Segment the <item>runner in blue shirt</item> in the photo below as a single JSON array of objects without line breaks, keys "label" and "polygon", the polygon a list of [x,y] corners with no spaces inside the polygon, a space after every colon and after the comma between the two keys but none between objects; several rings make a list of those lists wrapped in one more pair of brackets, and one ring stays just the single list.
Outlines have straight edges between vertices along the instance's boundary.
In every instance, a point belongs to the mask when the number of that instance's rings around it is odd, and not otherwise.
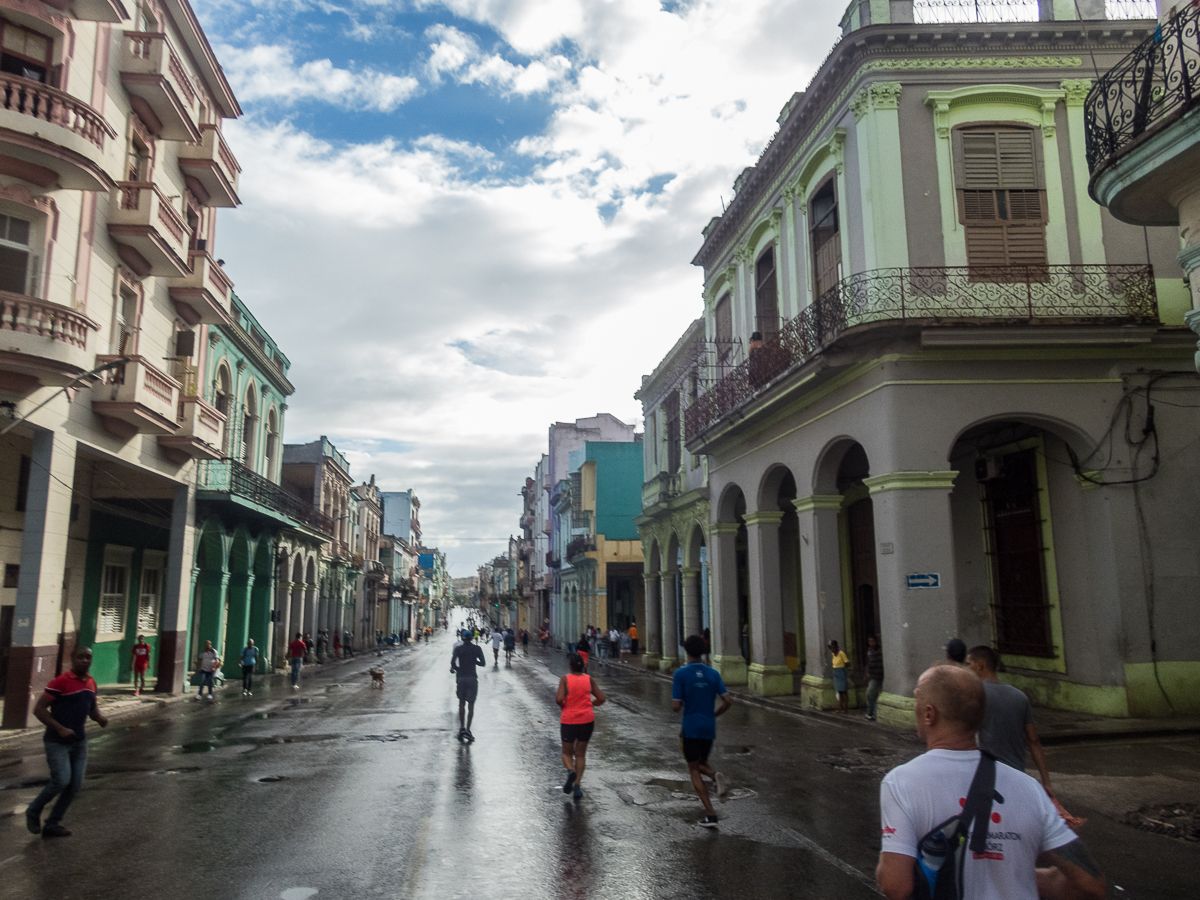
[{"label": "runner in blue shirt", "polygon": [[[732,705],[732,700],[718,672],[700,661],[705,651],[704,639],[698,635],[692,635],[683,642],[689,664],[675,671],[673,679],[672,709],[677,713],[682,710],[681,745],[684,757],[688,764],[692,784],[705,809],[706,815],[699,823],[702,827],[716,828],[718,820],[709,797],[709,791],[701,776],[706,776],[716,784],[718,797],[723,800],[727,793],[727,784],[723,775],[717,772],[707,763],[716,735],[715,717],[724,714]],[[721,701],[720,707],[713,709],[718,696]]]}]

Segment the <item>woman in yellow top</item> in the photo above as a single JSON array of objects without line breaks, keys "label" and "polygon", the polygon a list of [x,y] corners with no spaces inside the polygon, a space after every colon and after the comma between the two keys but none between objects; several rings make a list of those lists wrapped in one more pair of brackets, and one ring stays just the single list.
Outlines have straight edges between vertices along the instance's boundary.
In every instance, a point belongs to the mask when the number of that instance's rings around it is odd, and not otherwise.
[{"label": "woman in yellow top", "polygon": [[839,712],[844,714],[848,712],[848,674],[849,660],[846,654],[840,650],[837,640],[830,640],[828,645],[832,658],[832,666],[834,686],[838,698]]}]

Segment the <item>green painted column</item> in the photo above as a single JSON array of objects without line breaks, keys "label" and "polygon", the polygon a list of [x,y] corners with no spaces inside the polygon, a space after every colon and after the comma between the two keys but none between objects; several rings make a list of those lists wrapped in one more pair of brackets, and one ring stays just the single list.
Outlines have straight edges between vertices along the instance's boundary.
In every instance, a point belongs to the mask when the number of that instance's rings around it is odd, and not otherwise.
[{"label": "green painted column", "polygon": [[253,639],[259,650],[258,672],[268,672],[270,667],[270,646],[273,634],[271,618],[275,581],[271,576],[260,576],[255,579],[252,587],[248,623],[248,636]]},{"label": "green painted column", "polygon": [[224,668],[227,678],[232,678],[232,674],[240,664],[237,661],[250,633],[250,600],[255,580],[254,574],[238,574],[229,576],[227,592],[227,618],[224,644],[219,650],[226,661]]},{"label": "green painted column", "polygon": [[861,198],[865,226],[863,234],[866,254],[866,268],[906,267],[908,263],[907,230],[905,223],[901,147],[898,110],[902,87],[899,82],[877,82],[864,87],[851,105],[858,122],[858,138],[857,143]]},{"label": "green painted column", "polygon": [[[226,624],[226,596],[230,578],[229,573],[217,570],[202,570],[197,581],[197,601],[200,605],[197,640],[197,654],[203,651],[205,641],[212,641],[215,649],[220,652]],[[198,659],[193,658],[190,662],[190,671],[194,673]]]}]

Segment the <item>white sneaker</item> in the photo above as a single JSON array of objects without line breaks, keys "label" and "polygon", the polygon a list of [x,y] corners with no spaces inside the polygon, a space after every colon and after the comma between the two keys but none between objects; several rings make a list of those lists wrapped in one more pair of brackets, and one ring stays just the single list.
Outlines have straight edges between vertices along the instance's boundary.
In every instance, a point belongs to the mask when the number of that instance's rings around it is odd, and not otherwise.
[{"label": "white sneaker", "polygon": [[296,684],[292,685],[292,686],[294,690],[299,690],[299,685]]},{"label": "white sneaker", "polygon": [[248,691],[246,691],[246,695],[248,696],[252,696],[252,692]]},{"label": "white sneaker", "polygon": [[722,773],[717,772],[714,779],[716,786],[718,799],[723,802],[726,800],[728,792],[728,785],[725,777]]},{"label": "white sneaker", "polygon": [[215,701],[215,695],[212,693],[208,693],[207,697],[209,701]]}]

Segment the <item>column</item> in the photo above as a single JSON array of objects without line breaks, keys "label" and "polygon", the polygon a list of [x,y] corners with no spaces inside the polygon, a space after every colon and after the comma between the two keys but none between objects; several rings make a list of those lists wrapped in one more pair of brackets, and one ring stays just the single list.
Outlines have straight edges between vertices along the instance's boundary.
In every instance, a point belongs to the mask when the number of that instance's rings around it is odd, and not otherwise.
[{"label": "column", "polygon": [[751,692],[763,696],[792,694],[793,690],[793,675],[784,658],[782,606],[779,555],[779,525],[783,517],[783,511],[772,510],[746,514],[745,519],[748,535],[748,546],[750,585],[750,623],[753,660],[749,666],[748,683]]},{"label": "column", "polygon": [[156,693],[177,693],[184,689],[189,641],[188,632],[191,620],[191,607],[195,593],[196,571],[194,567],[194,552],[195,492],[191,484],[181,484],[176,487],[172,505],[172,515],[158,649]]},{"label": "column", "polygon": [[700,567],[686,567],[681,569],[683,593],[683,620],[685,637],[700,634],[702,629],[701,597],[700,586]]},{"label": "column", "polygon": [[252,574],[238,574],[230,576],[228,590],[227,619],[224,647],[221,652],[225,663],[226,676],[232,678],[233,667],[250,634],[250,618],[251,596],[256,576]]},{"label": "column", "polygon": [[291,598],[295,587],[292,582],[277,580],[275,587],[276,606],[275,611],[277,620],[274,624],[272,644],[269,649],[264,649],[268,666],[286,665],[287,646],[292,638]]},{"label": "column", "polygon": [[794,501],[799,520],[803,605],[806,651],[806,673],[802,679],[801,694],[804,705],[822,710],[837,707],[829,656],[826,646],[829,640],[845,641],[840,542],[838,517],[842,504],[842,495],[814,495]]},{"label": "column", "polygon": [[741,653],[738,614],[736,545],[738,529],[737,523],[717,523],[710,526],[709,533],[710,596],[712,624],[712,663],[726,684],[742,685],[748,681],[747,663]]},{"label": "column", "polygon": [[200,612],[197,638],[201,653],[206,641],[212,641],[214,648],[224,657],[223,643],[226,629],[226,599],[231,576],[228,572],[220,570],[202,570],[199,574],[197,584],[196,601],[200,606]]},{"label": "column", "polygon": [[[1179,252],[1178,259],[1190,286],[1193,308],[1185,313],[1185,322],[1192,331],[1200,336],[1200,177],[1189,179],[1187,184],[1181,186],[1182,197],[1178,206],[1180,226],[1180,233],[1184,249]],[[1193,356],[1196,367],[1200,372],[1200,351]]]},{"label": "column", "polygon": [[679,666],[677,599],[675,587],[675,569],[669,569],[661,574],[660,600],[661,618],[661,658],[659,662],[659,671],[670,672]]},{"label": "column", "polygon": [[789,319],[797,316],[804,306],[799,287],[797,257],[804,245],[797,240],[795,206],[797,190],[795,185],[790,185],[783,190],[784,212],[784,222],[786,226],[786,269],[788,290],[787,295],[787,309],[784,318]]},{"label": "column", "polygon": [[4,728],[24,728],[36,723],[31,714],[36,700],[55,673],[58,635],[62,620],[63,580],[66,561],[76,449],[75,441],[65,434],[56,436],[52,431],[37,429],[34,435],[20,558],[20,573],[15,606],[3,720]]},{"label": "column", "polygon": [[662,656],[662,643],[660,593],[660,572],[646,572],[644,576],[645,600],[645,620],[639,629],[643,651],[643,663],[646,668],[651,669],[657,668]]},{"label": "column", "polygon": [[[950,497],[957,471],[897,472],[863,479],[872,496],[876,539],[879,544],[890,544],[889,553],[876,553],[880,614],[880,625],[885,672],[884,693],[880,699],[879,720],[900,724],[914,725],[912,692],[918,678],[931,662],[940,658],[945,641],[959,634],[956,599],[954,547]],[[908,575],[937,575],[938,587],[908,587]]]}]

